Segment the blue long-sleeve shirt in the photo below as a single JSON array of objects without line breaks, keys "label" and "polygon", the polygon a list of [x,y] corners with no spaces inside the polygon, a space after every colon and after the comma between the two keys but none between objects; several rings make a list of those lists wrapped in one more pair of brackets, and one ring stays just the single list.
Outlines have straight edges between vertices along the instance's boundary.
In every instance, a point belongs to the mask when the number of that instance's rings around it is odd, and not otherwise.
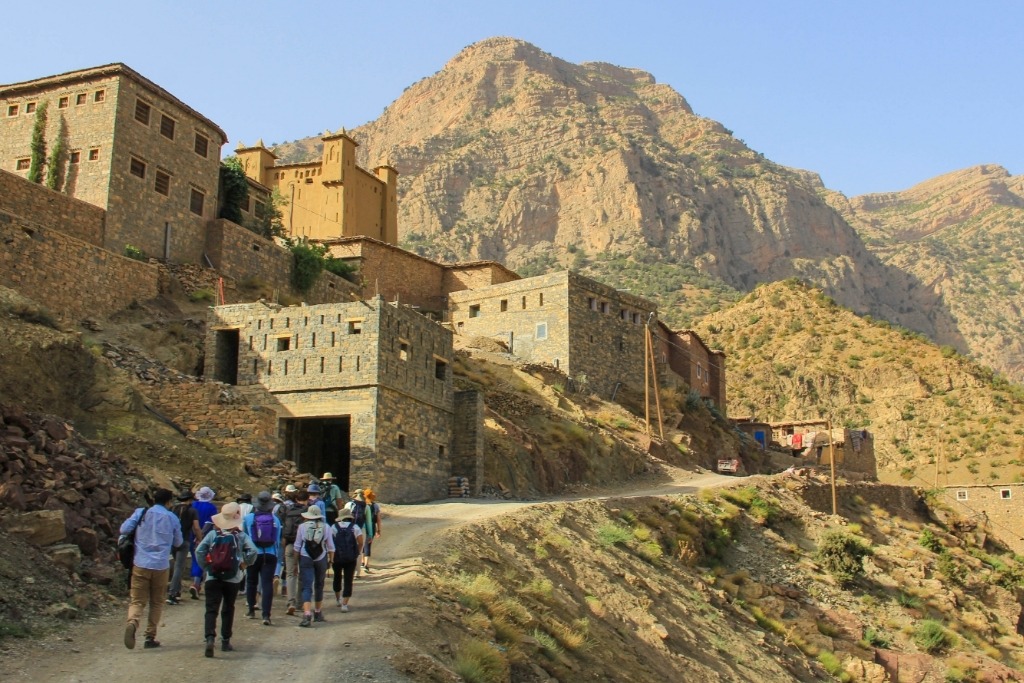
[{"label": "blue long-sleeve shirt", "polygon": [[243,530],[252,540],[257,549],[258,554],[262,554],[277,555],[277,549],[280,543],[282,530],[280,522],[276,515],[269,513],[273,519],[275,529],[274,544],[268,547],[262,547],[255,542],[256,536],[254,532],[255,517],[257,513],[255,511],[246,515],[243,520]]},{"label": "blue long-sleeve shirt", "polygon": [[172,547],[177,547],[183,544],[180,519],[163,505],[154,505],[148,509],[138,508],[120,527],[120,534],[128,534],[135,530],[135,546],[134,565],[144,569],[157,570],[169,569],[170,563],[169,557]]}]

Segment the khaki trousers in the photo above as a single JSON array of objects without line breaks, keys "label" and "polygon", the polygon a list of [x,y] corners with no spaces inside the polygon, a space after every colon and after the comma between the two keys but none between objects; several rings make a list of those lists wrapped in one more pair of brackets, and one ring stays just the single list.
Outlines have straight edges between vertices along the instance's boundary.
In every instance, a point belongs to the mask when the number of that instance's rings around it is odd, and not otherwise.
[{"label": "khaki trousers", "polygon": [[141,568],[133,565],[132,572],[130,594],[130,600],[127,621],[138,627],[148,604],[148,624],[144,634],[146,638],[155,638],[162,613],[167,590],[169,569],[155,570]]}]

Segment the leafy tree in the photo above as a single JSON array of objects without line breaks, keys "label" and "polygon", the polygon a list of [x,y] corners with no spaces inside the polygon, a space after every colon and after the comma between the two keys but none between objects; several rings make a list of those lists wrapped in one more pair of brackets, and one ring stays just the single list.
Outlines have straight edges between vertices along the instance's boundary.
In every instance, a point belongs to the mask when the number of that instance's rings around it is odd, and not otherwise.
[{"label": "leafy tree", "polygon": [[292,283],[296,290],[305,293],[313,286],[325,267],[327,247],[319,244],[314,244],[304,241],[295,241],[288,244],[293,256]]},{"label": "leafy tree", "polygon": [[240,161],[237,157],[231,156],[222,161],[220,169],[220,183],[222,203],[219,216],[240,225],[243,224],[242,205],[249,198],[248,182]]},{"label": "leafy tree", "polygon": [[30,166],[27,178],[30,182],[41,183],[43,178],[42,173],[46,157],[46,148],[45,133],[47,121],[47,102],[41,102],[36,109],[30,148],[31,152]]},{"label": "leafy tree", "polygon": [[288,200],[275,188],[272,193],[269,202],[256,201],[253,216],[243,223],[244,227],[268,239],[272,239],[276,237],[285,237],[285,232],[283,221],[282,207],[287,205]]},{"label": "leafy tree", "polygon": [[64,177],[65,153],[65,143],[67,135],[67,126],[65,118],[61,114],[58,131],[58,135],[50,154],[47,164],[46,186],[50,189],[56,191],[60,191],[63,184]]}]

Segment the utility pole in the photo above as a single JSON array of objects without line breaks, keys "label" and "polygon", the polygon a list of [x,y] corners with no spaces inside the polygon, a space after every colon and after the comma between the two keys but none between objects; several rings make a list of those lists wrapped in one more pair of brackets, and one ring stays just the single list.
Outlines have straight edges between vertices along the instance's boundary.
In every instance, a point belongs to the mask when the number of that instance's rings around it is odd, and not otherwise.
[{"label": "utility pole", "polygon": [[945,423],[940,424],[940,431],[938,435],[939,439],[938,446],[938,450],[935,461],[935,466],[934,483],[933,488],[938,490],[939,480],[940,462],[941,462],[943,454],[944,435]]},{"label": "utility pole", "polygon": [[664,434],[662,412],[660,404],[660,397],[657,368],[657,363],[653,345],[653,336],[649,327],[645,327],[645,339],[647,354],[650,358],[651,371],[653,375],[653,384],[659,427],[660,438],[664,441]]},{"label": "utility pole", "polygon": [[649,376],[650,368],[650,357],[648,345],[645,337],[644,354],[645,375],[644,379],[645,409],[645,417],[646,433],[649,437],[651,433],[650,416],[650,380]]},{"label": "utility pole", "polygon": [[836,479],[836,475],[834,451],[834,443],[832,433],[831,415],[826,422],[828,434],[829,452],[831,468],[831,484],[832,506],[832,514],[837,516],[837,502]]}]

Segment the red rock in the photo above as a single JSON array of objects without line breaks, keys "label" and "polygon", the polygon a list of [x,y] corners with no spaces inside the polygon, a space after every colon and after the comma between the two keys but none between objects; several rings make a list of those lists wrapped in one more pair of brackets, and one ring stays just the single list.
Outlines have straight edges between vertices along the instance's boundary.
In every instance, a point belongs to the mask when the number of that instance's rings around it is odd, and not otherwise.
[{"label": "red rock", "polygon": [[70,434],[66,425],[54,419],[44,419],[41,426],[52,439],[59,441],[66,440]]},{"label": "red rock", "polygon": [[91,557],[95,555],[99,547],[99,535],[94,529],[88,528],[80,528],[74,532],[71,538],[72,542],[79,548],[84,555]]}]

